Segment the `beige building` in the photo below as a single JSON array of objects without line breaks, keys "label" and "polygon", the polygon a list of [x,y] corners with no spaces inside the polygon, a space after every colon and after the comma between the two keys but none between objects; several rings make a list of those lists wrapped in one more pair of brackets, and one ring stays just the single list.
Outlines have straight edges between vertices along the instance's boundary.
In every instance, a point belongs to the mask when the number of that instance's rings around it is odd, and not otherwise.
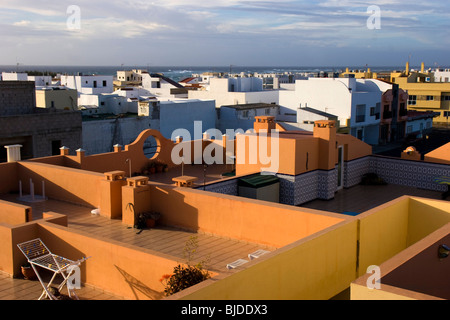
[{"label": "beige building", "polygon": [[36,107],[41,108],[53,108],[61,110],[78,110],[78,97],[77,90],[63,87],[45,87],[41,88],[36,88]]},{"label": "beige building", "polygon": [[450,115],[450,83],[442,82],[434,82],[434,75],[425,71],[423,63],[420,71],[410,71],[408,62],[405,71],[401,73],[395,73],[391,74],[392,82],[398,84],[400,88],[406,91],[409,95],[408,102],[408,110],[425,111],[432,111],[440,114],[434,120],[435,123],[448,123],[448,118]]}]

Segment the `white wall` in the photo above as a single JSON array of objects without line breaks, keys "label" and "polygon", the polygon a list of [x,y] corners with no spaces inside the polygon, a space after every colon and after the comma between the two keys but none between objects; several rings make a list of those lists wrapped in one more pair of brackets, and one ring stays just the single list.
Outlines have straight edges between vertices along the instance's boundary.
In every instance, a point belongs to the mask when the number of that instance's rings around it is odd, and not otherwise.
[{"label": "white wall", "polygon": [[[411,127],[411,133],[422,133],[424,130],[431,129],[432,125],[432,120],[434,119],[426,118],[428,119],[423,119],[411,120],[406,123],[406,129],[405,127],[406,132],[406,135],[410,134],[408,131],[408,127]],[[427,123],[429,127],[427,129]],[[422,124],[422,129],[421,127]]]},{"label": "white wall", "polygon": [[[136,117],[134,118],[126,118],[111,120],[85,121],[82,122],[82,133],[83,149],[85,149],[87,155],[109,152],[113,152],[113,145],[118,144],[124,146],[133,142],[143,130],[152,128],[158,130],[159,130],[158,124],[146,117]],[[114,136],[116,136],[116,141]]]},{"label": "white wall", "polygon": [[194,138],[194,121],[201,121],[202,123],[203,132],[216,126],[216,114],[215,105],[213,100],[175,100],[173,101],[160,101],[160,131],[167,139],[171,139],[173,132],[177,129],[185,129],[189,131],[193,140]]},{"label": "white wall", "polygon": [[29,76],[27,77],[28,81],[34,81],[36,87],[41,86],[45,87],[47,86],[51,86],[52,84],[52,77],[50,76]]},{"label": "white wall", "polygon": [[297,113],[297,109],[301,107],[309,107],[338,116],[341,123],[346,123],[346,119],[351,118],[352,94],[348,88],[354,89],[356,85],[355,79],[335,78],[310,78],[307,80],[296,80],[295,87],[295,91],[283,90],[280,91],[280,104],[283,108],[280,113]]},{"label": "white wall", "polygon": [[[102,75],[84,76],[77,76],[61,75],[61,85],[72,89],[76,89],[80,94],[92,94],[111,93],[114,91],[113,86],[113,76]],[[106,85],[104,85],[104,81],[106,81]],[[96,89],[94,84],[96,81]]]},{"label": "white wall", "polygon": [[17,73],[13,72],[9,73],[7,72],[3,72],[2,75],[2,80],[5,81],[28,81],[28,77],[27,73]]}]

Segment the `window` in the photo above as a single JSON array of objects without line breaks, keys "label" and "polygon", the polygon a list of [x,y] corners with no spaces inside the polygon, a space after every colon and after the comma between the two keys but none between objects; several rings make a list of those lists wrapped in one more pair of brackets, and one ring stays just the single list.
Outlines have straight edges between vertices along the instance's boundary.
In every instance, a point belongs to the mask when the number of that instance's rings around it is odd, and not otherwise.
[{"label": "window", "polygon": [[412,125],[409,125],[407,128],[407,134],[411,134],[412,132],[412,127],[413,129]]},{"label": "window", "polygon": [[408,105],[416,105],[417,97],[416,95],[410,95],[408,98]]},{"label": "window", "polygon": [[426,128],[429,129],[431,128],[431,122],[427,122],[426,124]]},{"label": "window", "polygon": [[249,114],[249,111],[248,110],[244,110],[242,113],[243,118],[248,118]]},{"label": "window", "polygon": [[450,96],[443,96],[443,100],[446,101],[450,101]]},{"label": "window", "polygon": [[270,115],[270,108],[266,108],[265,111],[265,115]]},{"label": "window", "polygon": [[374,116],[375,114],[375,107],[371,107],[370,110],[370,116]]},{"label": "window", "polygon": [[107,82],[105,79],[103,82],[103,87],[106,87],[107,86]]},{"label": "window", "polygon": [[365,120],[365,112],[366,106],[365,104],[361,104],[356,106],[356,121],[357,123],[366,121]]},{"label": "window", "polygon": [[433,101],[434,100],[434,96],[428,95],[426,97],[427,102],[428,101]]},{"label": "window", "polygon": [[450,111],[444,111],[443,114],[444,117],[450,117]]},{"label": "window", "polygon": [[97,81],[93,81],[93,87],[96,88],[97,88]]}]

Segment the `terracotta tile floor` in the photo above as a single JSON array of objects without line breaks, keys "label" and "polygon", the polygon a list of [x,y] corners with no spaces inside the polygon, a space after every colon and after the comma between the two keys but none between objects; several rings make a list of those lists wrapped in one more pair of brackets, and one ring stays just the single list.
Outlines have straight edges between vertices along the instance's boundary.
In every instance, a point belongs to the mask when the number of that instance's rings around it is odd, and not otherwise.
[{"label": "terracotta tile floor", "polygon": [[336,193],[334,199],[328,200],[315,200],[298,206],[308,208],[321,210],[338,213],[341,213],[346,211],[360,213],[371,209],[384,203],[395,199],[404,195],[408,195],[428,198],[440,200],[443,192],[433,191],[398,185],[389,184],[384,186],[358,185],[348,189],[344,189]]},{"label": "terracotta tile floor", "polygon": [[[19,278],[13,278],[8,274],[0,271],[0,300],[37,300],[41,294],[43,290],[42,286],[38,280],[27,280]],[[75,292],[80,300],[126,300],[122,297],[120,297],[89,286],[81,286],[83,287]],[[61,293],[67,297],[67,289],[64,288]],[[48,282],[48,276],[44,277]]]}]

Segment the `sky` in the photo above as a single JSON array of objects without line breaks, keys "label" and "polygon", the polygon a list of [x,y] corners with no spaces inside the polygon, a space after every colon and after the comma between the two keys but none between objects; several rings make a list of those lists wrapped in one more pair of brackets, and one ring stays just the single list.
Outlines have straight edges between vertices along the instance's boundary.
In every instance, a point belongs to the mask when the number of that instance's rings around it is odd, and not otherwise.
[{"label": "sky", "polygon": [[334,66],[403,66],[408,59],[413,66],[424,62],[429,67],[450,66],[450,0],[430,1],[380,0],[376,1],[328,0],[322,1],[264,0],[71,0],[0,0],[0,65],[91,65],[112,66],[116,65],[165,66]]}]

